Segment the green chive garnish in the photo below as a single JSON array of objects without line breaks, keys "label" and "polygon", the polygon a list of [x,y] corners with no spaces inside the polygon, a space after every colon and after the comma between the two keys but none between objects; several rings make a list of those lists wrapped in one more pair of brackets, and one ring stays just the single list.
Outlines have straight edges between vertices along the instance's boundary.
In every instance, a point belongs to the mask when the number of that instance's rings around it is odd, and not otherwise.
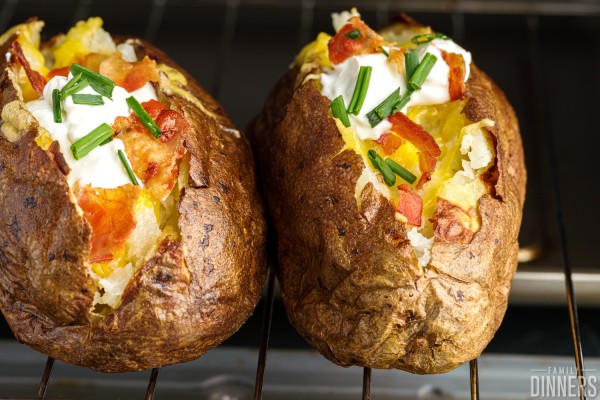
[{"label": "green chive garnish", "polygon": [[382,53],[386,55],[386,57],[389,57],[389,52],[382,46],[380,46],[380,49]]},{"label": "green chive garnish", "polygon": [[400,99],[400,86],[390,94],[390,95],[371,111],[368,113],[366,115],[372,128],[374,127],[390,115],[394,106]]},{"label": "green chive garnish", "polygon": [[73,85],[67,88],[67,86],[66,86],[61,90],[60,95],[61,100],[65,100],[68,97],[73,95],[77,93],[89,85],[89,82],[85,79],[81,79]]},{"label": "green chive garnish", "polygon": [[408,88],[414,90],[420,90],[424,82],[431,71],[433,67],[437,60],[436,56],[430,53],[426,53],[421,62],[416,69],[412,75],[408,83]]},{"label": "green chive garnish", "polygon": [[396,181],[396,177],[390,168],[383,160],[381,157],[375,150],[372,149],[368,151],[368,156],[374,168],[381,172],[384,178],[384,182],[385,182],[387,186],[393,186]]},{"label": "green chive garnish", "polygon": [[68,96],[64,94],[64,93],[71,90],[71,88],[77,84],[81,79],[82,78],[82,74],[80,73],[72,78],[71,80],[67,82],[60,92],[60,96],[61,100],[63,100]]},{"label": "green chive garnish", "polygon": [[350,121],[344,103],[343,97],[340,95],[332,101],[330,107],[332,111],[333,116],[341,120],[345,127],[350,127]]},{"label": "green chive garnish", "polygon": [[451,38],[446,35],[442,33],[431,33],[429,34],[425,34],[414,36],[411,40],[412,43],[419,45],[423,44],[428,43],[433,40],[439,38],[443,40],[448,40]]},{"label": "green chive garnish", "polygon": [[103,105],[104,103],[102,96],[98,95],[88,94],[73,94],[72,99],[75,104],[96,105]]},{"label": "green chive garnish", "polygon": [[405,64],[406,78],[408,84],[410,79],[413,75],[419,64],[418,52],[413,50],[409,50],[404,53],[405,60]]},{"label": "green chive garnish", "polygon": [[112,137],[114,133],[109,125],[105,123],[103,123],[96,128],[85,136],[79,139],[70,146],[72,152],[75,159],[78,160],[85,156],[95,148],[111,137]]},{"label": "green chive garnish", "polygon": [[133,185],[138,185],[138,182],[125,155],[122,150],[118,149],[118,155],[130,179]]},{"label": "green chive garnish", "polygon": [[413,90],[409,90],[402,96],[399,95],[400,87],[394,91],[381,103],[366,115],[371,127],[375,127],[389,116],[394,114],[402,109],[410,100]]},{"label": "green chive garnish", "polygon": [[416,176],[406,169],[394,161],[390,158],[385,158],[385,162],[392,171],[403,179],[411,184],[416,180]]},{"label": "green chive garnish", "polygon": [[133,96],[129,96],[126,100],[130,108],[131,108],[141,121],[155,138],[159,138],[161,135],[161,130],[152,119],[150,116],[137,100]]},{"label": "green chive garnish", "polygon": [[70,69],[70,73],[74,76],[80,74],[88,81],[90,86],[99,94],[112,100],[112,93],[115,86],[114,82],[108,78],[78,64],[73,64]]},{"label": "green chive garnish", "polygon": [[390,115],[392,115],[402,110],[410,100],[410,98],[413,92],[413,90],[408,90],[402,97],[394,106],[394,107],[391,112]]},{"label": "green chive garnish", "polygon": [[354,40],[358,39],[361,35],[358,29],[354,29],[354,30],[347,32],[344,36],[348,37],[353,40]]},{"label": "green chive garnish", "polygon": [[60,102],[60,93],[58,89],[54,89],[52,93],[52,101],[54,120],[55,123],[61,123],[62,121],[61,109]]},{"label": "green chive garnish", "polygon": [[372,66],[360,66],[359,72],[357,80],[351,101],[348,107],[348,113],[356,115],[359,113],[364,103],[368,88],[372,71]]}]

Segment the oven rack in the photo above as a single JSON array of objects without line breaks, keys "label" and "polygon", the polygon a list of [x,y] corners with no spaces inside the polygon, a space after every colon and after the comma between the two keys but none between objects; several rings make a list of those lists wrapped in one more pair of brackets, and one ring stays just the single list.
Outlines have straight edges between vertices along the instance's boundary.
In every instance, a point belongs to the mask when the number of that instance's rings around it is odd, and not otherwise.
[{"label": "oven rack", "polygon": [[[363,9],[375,11],[378,26],[383,25],[392,11],[401,10],[409,12],[444,12],[450,16],[453,37],[460,42],[465,36],[465,14],[517,14],[526,18],[527,32],[529,87],[535,105],[533,115],[535,130],[530,133],[539,139],[548,128],[548,122],[544,117],[548,112],[546,100],[542,94],[544,83],[539,72],[544,68],[540,61],[540,15],[568,15],[577,16],[600,15],[600,3],[581,1],[534,1],[528,2],[506,1],[443,1],[427,0],[419,2],[409,1],[377,1],[355,0],[351,3]],[[214,6],[222,5],[225,9],[219,49],[211,93],[218,99],[222,92],[223,72],[230,59],[237,25],[240,6],[268,7],[272,9],[293,8],[299,11],[298,44],[304,43],[308,40],[315,12],[322,6],[315,0],[228,0],[224,2],[209,0],[201,3]],[[561,184],[557,167],[557,150],[553,140],[539,140],[546,145],[543,153],[547,156],[544,163],[548,170],[552,185],[551,191],[555,205],[555,218],[557,223],[566,295],[566,305],[569,314],[574,360],[577,372],[580,400],[586,400],[584,380],[585,372],[571,261],[562,205]],[[269,267],[266,293],[264,297],[264,309],[253,399],[261,399],[266,366],[275,294],[275,271]],[[165,9],[170,5],[184,6],[185,0],[152,0],[144,2],[150,10],[144,33],[145,39],[152,41],[159,35]],[[0,32],[4,31],[9,25],[17,7],[27,0],[4,0],[0,5]],[[37,399],[45,399],[55,359],[49,357],[46,362],[38,389]],[[471,399],[479,399],[478,359],[469,362],[469,383]],[[72,20],[76,21],[89,15],[94,0],[78,0],[72,8]],[[152,369],[149,377],[144,399],[153,400],[161,369]],[[363,368],[362,399],[370,399],[372,369]],[[327,8],[343,9],[348,7],[348,1],[334,0],[327,3]]]}]

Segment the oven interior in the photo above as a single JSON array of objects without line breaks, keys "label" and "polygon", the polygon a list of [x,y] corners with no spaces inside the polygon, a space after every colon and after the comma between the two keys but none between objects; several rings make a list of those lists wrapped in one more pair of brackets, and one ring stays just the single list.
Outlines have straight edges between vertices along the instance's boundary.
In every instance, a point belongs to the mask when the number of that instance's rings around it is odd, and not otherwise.
[{"label": "oven interior", "polygon": [[484,399],[529,398],[531,375],[552,366],[568,366],[575,375],[597,376],[600,365],[600,264],[594,243],[598,238],[600,191],[594,177],[599,144],[597,94],[600,90],[600,1],[400,1],[230,0],[226,1],[144,0],[91,0],[69,1],[0,0],[0,32],[34,15],[46,21],[45,35],[51,36],[71,26],[75,21],[95,14],[103,18],[108,32],[137,35],[155,43],[185,68],[219,101],[241,129],[247,127],[278,77],[282,75],[301,46],[322,31],[331,31],[330,13],[357,6],[367,23],[381,27],[398,11],[407,11],[417,20],[447,34],[472,53],[478,65],[490,75],[505,92],[519,116],[528,170],[528,191],[520,242],[520,262],[504,322],[481,358],[445,375],[417,376],[402,372],[337,367],[315,353],[288,324],[272,272],[262,300],[252,317],[231,339],[195,362],[134,374],[101,374],[50,360],[16,341],[0,316],[0,398],[123,398],[234,399],[267,398],[303,399],[307,398],[448,399],[479,398]]}]

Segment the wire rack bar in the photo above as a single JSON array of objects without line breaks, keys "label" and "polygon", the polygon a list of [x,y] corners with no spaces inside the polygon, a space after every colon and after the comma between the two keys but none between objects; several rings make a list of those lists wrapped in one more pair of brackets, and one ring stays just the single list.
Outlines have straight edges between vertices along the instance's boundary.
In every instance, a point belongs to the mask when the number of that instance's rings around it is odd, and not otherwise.
[{"label": "wire rack bar", "polygon": [[54,358],[48,356],[45,366],[43,374],[40,383],[37,396],[38,399],[42,399],[45,398],[46,391],[51,373],[54,363]]},{"label": "wire rack bar", "polygon": [[470,384],[471,400],[479,400],[479,391],[478,368],[478,360],[474,359],[469,362],[470,374]]},{"label": "wire rack bar", "polygon": [[[577,371],[580,400],[586,400],[585,372],[576,299],[572,278],[572,271],[563,213],[560,189],[560,180],[558,176],[556,150],[553,137],[548,140],[543,140],[542,143],[546,143],[548,152],[550,177],[552,181],[558,231],[562,254],[564,269],[566,293],[571,332],[573,342],[575,362]],[[529,53],[530,76],[533,87],[534,99],[534,116],[538,129],[548,132],[546,120],[545,105],[543,92],[544,88],[540,77],[543,73],[541,58],[541,48],[539,36],[540,25],[539,16],[530,14],[527,18]]]},{"label": "wire rack bar", "polygon": [[363,380],[362,399],[365,400],[370,400],[371,396],[370,391],[371,393],[371,376],[372,370],[368,367],[364,367],[363,372]]},{"label": "wire rack bar", "polygon": [[274,299],[274,288],[275,276],[273,268],[269,268],[268,275],[267,294],[265,300],[264,315],[263,315],[261,339],[257,367],[254,398],[256,400],[260,400],[262,397],[262,393],[268,345],[269,341],[272,320]]},{"label": "wire rack bar", "polygon": [[161,368],[153,368],[150,377],[145,397],[146,400],[152,400],[154,396],[154,393],[159,373],[160,369]]}]

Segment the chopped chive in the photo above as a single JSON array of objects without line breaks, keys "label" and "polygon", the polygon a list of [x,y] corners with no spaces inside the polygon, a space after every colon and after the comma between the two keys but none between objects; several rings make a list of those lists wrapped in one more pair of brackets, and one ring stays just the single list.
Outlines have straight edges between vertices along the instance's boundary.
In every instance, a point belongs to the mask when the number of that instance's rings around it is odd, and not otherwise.
[{"label": "chopped chive", "polygon": [[446,35],[438,32],[438,33],[421,34],[421,35],[414,36],[411,40],[412,43],[419,45],[423,44],[428,43],[433,40],[438,38],[444,40],[448,40],[451,38]]},{"label": "chopped chive", "polygon": [[366,96],[369,84],[372,71],[372,66],[360,66],[359,72],[353,95],[347,110],[348,113],[356,115],[360,112]]},{"label": "chopped chive", "polygon": [[405,65],[406,79],[408,83],[413,75],[419,64],[418,52],[414,50],[409,50],[404,53],[405,61]]},{"label": "chopped chive", "polygon": [[331,103],[330,107],[332,111],[333,116],[341,120],[345,127],[350,127],[350,121],[344,103],[343,97],[340,95],[334,99]]},{"label": "chopped chive", "polygon": [[79,160],[108,139],[113,136],[113,132],[111,128],[107,123],[103,123],[89,133],[85,136],[79,139],[73,143],[70,147],[71,150],[75,159]]},{"label": "chopped chive", "polygon": [[73,102],[76,104],[95,105],[103,105],[104,103],[102,96],[98,95],[90,94],[73,94],[72,96]]},{"label": "chopped chive", "polygon": [[416,176],[390,158],[385,158],[385,162],[392,171],[403,179],[411,184],[416,180]]},{"label": "chopped chive", "polygon": [[137,186],[138,182],[125,155],[123,151],[119,149],[118,151],[118,155],[130,179],[133,185]]},{"label": "chopped chive", "polygon": [[389,52],[382,46],[380,46],[380,49],[382,53],[386,55],[386,57],[389,57]]},{"label": "chopped chive", "polygon": [[430,53],[426,53],[422,60],[412,75],[409,81],[408,85],[409,89],[416,90],[421,89],[422,85],[431,71],[433,67],[437,60],[436,56]]},{"label": "chopped chive", "polygon": [[61,100],[65,100],[68,96],[71,96],[77,93],[89,85],[89,82],[85,79],[81,79],[73,85],[68,88],[66,86],[61,90],[60,94]]},{"label": "chopped chive", "polygon": [[78,64],[73,64],[70,69],[71,74],[75,75],[78,74],[82,74],[82,77],[86,79],[91,87],[99,94],[112,100],[112,93],[115,86],[114,82],[108,78],[82,66]]},{"label": "chopped chive", "polygon": [[393,109],[392,110],[390,115],[392,115],[402,110],[410,100],[410,98],[413,92],[413,90],[408,90],[400,100],[395,104]]},{"label": "chopped chive", "polygon": [[361,35],[358,29],[353,29],[355,30],[350,31],[343,35],[353,40],[355,40],[362,36]]},{"label": "chopped chive", "polygon": [[155,138],[159,138],[161,135],[161,130],[152,119],[150,116],[137,100],[133,96],[129,96],[126,100],[130,108],[131,108],[141,121]]},{"label": "chopped chive", "polygon": [[386,118],[390,113],[395,103],[397,103],[400,99],[400,87],[399,87],[391,93],[384,101],[377,106],[374,110],[380,118]]},{"label": "chopped chive", "polygon": [[62,121],[61,109],[60,100],[60,93],[58,89],[54,89],[52,93],[52,101],[54,120],[55,123],[61,123]]},{"label": "chopped chive", "polygon": [[368,121],[373,128],[390,115],[392,110],[394,106],[400,99],[400,87],[395,90],[385,99],[377,106],[373,110],[366,114]]},{"label": "chopped chive", "polygon": [[393,186],[396,181],[396,177],[390,168],[383,160],[381,157],[375,150],[372,149],[368,151],[368,156],[374,168],[381,172],[384,178],[384,182],[385,182],[387,186]]},{"label": "chopped chive", "polygon": [[66,83],[66,84],[62,89],[60,92],[61,94],[61,99],[64,99],[63,94],[63,92],[67,91],[72,87],[82,78],[82,74],[80,73],[79,73]]}]

